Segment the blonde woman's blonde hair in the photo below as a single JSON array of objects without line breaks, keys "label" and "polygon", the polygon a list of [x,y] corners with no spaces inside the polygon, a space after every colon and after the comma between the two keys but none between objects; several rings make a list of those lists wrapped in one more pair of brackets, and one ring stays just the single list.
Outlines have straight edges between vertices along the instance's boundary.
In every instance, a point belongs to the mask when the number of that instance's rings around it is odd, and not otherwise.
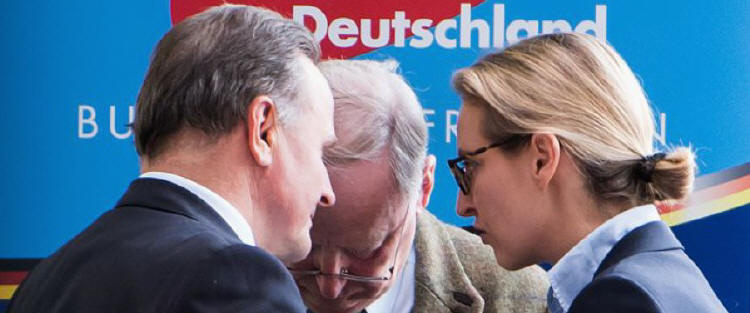
[{"label": "blonde woman's blonde hair", "polygon": [[468,105],[478,105],[485,111],[482,134],[490,140],[500,140],[516,134],[549,133],[556,135],[565,151],[572,156],[587,181],[592,195],[598,200],[626,202],[632,205],[640,205],[657,201],[685,199],[692,188],[695,167],[694,156],[688,147],[674,147],[667,153],[654,153],[654,115],[638,80],[620,55],[608,45],[589,35],[572,33],[559,33],[534,37],[520,42],[500,52],[487,55],[470,67],[458,71],[453,78],[454,87]]}]

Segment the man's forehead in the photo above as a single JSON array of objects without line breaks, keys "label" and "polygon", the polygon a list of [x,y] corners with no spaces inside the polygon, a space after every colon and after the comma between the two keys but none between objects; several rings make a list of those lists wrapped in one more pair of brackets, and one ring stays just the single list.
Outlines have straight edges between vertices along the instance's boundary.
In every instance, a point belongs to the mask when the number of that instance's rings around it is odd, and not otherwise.
[{"label": "man's forehead", "polygon": [[328,166],[329,175],[334,191],[341,200],[341,204],[345,206],[365,209],[370,210],[388,209],[393,199],[398,198],[398,192],[395,183],[395,178],[389,162],[389,155],[385,150],[380,157],[372,160],[366,160],[356,161],[342,165],[334,165]]},{"label": "man's forehead", "polygon": [[391,231],[391,225],[390,218],[386,211],[377,211],[374,209],[353,208],[347,211],[347,208],[341,207],[335,211],[328,209],[337,209],[332,207],[317,210],[313,225],[311,232],[311,237],[313,244],[344,249],[360,250],[377,248],[385,239]]},{"label": "man's forehead", "polygon": [[329,174],[334,192],[337,197],[335,206],[317,209],[312,231],[319,239],[332,242],[365,241],[369,243],[381,241],[400,223],[402,209],[398,204],[398,193],[394,187],[393,180],[388,162],[382,161],[360,161],[348,166],[329,168]]},{"label": "man's forehead", "polygon": [[390,232],[386,224],[382,222],[378,223],[372,223],[341,225],[335,228],[328,228],[324,230],[314,228],[311,233],[311,237],[313,244],[338,248],[356,250],[377,248],[383,242]]},{"label": "man's forehead", "polygon": [[327,81],[319,69],[310,63],[305,65],[307,76],[311,83],[309,86],[312,90],[310,91],[317,96],[317,102],[312,104],[311,110],[317,113],[325,124],[326,139],[335,139],[333,123],[334,101],[333,96]]}]

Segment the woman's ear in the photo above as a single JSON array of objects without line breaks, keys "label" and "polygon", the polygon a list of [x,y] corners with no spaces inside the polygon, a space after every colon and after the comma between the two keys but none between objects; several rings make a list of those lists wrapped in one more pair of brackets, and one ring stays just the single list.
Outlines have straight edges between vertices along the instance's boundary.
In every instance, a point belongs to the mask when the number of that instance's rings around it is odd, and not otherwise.
[{"label": "woman's ear", "polygon": [[280,130],[277,119],[277,112],[275,104],[271,98],[265,95],[259,95],[252,100],[247,109],[247,117],[248,147],[251,155],[258,165],[265,167],[271,165],[273,161],[273,148],[276,143]]},{"label": "woman's ear", "polygon": [[547,187],[557,171],[561,155],[560,143],[555,135],[547,133],[536,133],[531,136],[529,148],[530,146],[533,173],[532,176],[540,188],[544,189]]}]

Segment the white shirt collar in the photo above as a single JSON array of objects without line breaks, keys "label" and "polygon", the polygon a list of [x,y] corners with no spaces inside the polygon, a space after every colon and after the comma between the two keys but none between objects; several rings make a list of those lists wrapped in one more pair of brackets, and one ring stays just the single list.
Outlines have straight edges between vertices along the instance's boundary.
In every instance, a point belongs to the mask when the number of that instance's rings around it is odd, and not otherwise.
[{"label": "white shirt collar", "polygon": [[387,292],[365,308],[368,313],[406,313],[411,312],[414,304],[415,296],[415,271],[416,249],[413,244],[409,256],[401,274]]},{"label": "white shirt collar", "polygon": [[634,229],[653,221],[659,221],[660,217],[654,205],[644,205],[629,209],[606,221],[583,239],[562,257],[548,272],[551,287],[555,297],[566,313],[569,309],[572,302],[584,287],[593,280],[594,274],[601,263],[617,242]]},{"label": "white shirt collar", "polygon": [[248,245],[255,245],[254,237],[251,228],[247,222],[237,209],[222,197],[209,189],[187,178],[174,174],[162,172],[147,172],[140,175],[140,178],[153,178],[167,181],[186,189],[197,196],[204,201],[227,223],[242,242]]}]

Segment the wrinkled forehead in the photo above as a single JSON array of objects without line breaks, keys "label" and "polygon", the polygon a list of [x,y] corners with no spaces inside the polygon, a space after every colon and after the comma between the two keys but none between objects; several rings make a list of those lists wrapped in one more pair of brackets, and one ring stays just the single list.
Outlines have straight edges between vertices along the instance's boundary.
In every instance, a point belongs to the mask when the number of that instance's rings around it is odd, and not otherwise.
[{"label": "wrinkled forehead", "polygon": [[380,243],[390,234],[399,228],[403,220],[406,209],[405,202],[396,187],[387,162],[382,161],[361,161],[341,167],[329,168],[329,175],[333,189],[337,199],[335,205],[331,207],[318,208],[311,232],[313,243],[320,245],[332,245],[347,248],[362,248],[366,246],[370,247]]},{"label": "wrinkled forehead", "polygon": [[374,249],[382,245],[386,238],[398,228],[398,223],[395,210],[388,208],[378,208],[374,207],[366,208],[361,207],[351,210],[342,209],[337,212],[328,212],[321,214],[320,209],[316,215],[311,233],[312,244],[342,249],[361,250]]},{"label": "wrinkled forehead", "polygon": [[360,224],[358,223],[348,224],[327,228],[327,231],[320,228],[311,230],[311,239],[314,245],[338,249],[361,251],[376,249],[382,245],[392,230],[387,227],[387,223],[378,220],[377,222]]}]

